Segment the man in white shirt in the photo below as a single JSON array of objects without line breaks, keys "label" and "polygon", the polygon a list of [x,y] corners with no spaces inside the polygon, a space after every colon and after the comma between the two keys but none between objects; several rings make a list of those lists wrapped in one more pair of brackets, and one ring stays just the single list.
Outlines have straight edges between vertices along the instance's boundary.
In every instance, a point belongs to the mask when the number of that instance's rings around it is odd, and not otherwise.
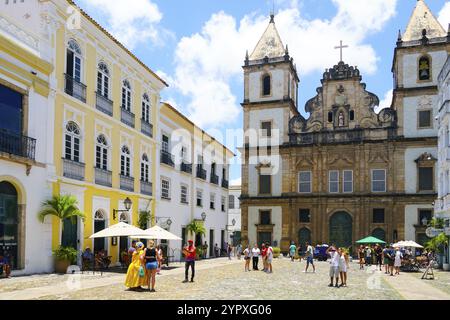
[{"label": "man in white shirt", "polygon": [[329,254],[331,258],[330,263],[330,282],[329,287],[333,287],[333,278],[335,278],[335,287],[337,288],[340,286],[338,285],[339,279],[339,265],[340,257],[335,247],[332,245],[327,249],[326,253]]},{"label": "man in white shirt", "polygon": [[314,259],[314,250],[312,246],[307,242],[306,243],[307,248],[306,253],[306,258],[307,262],[306,267],[304,272],[306,273],[308,270],[310,264],[311,264],[313,268],[313,272],[315,273]]},{"label": "man in white shirt", "polygon": [[259,270],[258,266],[260,253],[260,249],[259,249],[257,244],[255,244],[254,248],[252,250],[252,256],[253,266],[253,270]]}]

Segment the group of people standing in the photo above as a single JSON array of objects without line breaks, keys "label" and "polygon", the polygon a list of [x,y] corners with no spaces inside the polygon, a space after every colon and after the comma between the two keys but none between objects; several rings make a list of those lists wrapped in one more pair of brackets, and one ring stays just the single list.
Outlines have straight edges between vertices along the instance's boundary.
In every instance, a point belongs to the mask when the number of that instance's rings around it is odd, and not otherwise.
[{"label": "group of people standing", "polygon": [[365,248],[362,244],[358,250],[360,269],[364,269],[364,266],[376,265],[381,272],[384,264],[385,274],[390,274],[390,276],[399,275],[400,273],[400,268],[402,265],[403,254],[399,248],[394,248],[392,244],[387,246],[383,249],[378,243],[374,246],[366,246]]},{"label": "group of people standing", "polygon": [[[345,248],[337,248],[332,245],[327,249],[326,253],[330,255],[330,282],[329,287],[333,287],[333,286],[337,288],[342,287],[347,287],[347,271],[349,267],[349,254]],[[332,284],[335,279],[335,285]],[[340,278],[341,282],[339,285],[339,279]]]},{"label": "group of people standing", "polygon": [[155,246],[155,242],[149,239],[147,247],[141,242],[133,241],[131,246],[128,251],[128,252],[132,257],[130,264],[128,267],[127,273],[125,281],[125,286],[132,290],[142,290],[144,286],[147,286],[150,292],[155,292],[156,274],[160,273],[163,257],[162,248]]},{"label": "group of people standing", "polygon": [[243,252],[244,256],[245,266],[244,268],[245,272],[251,271],[250,266],[250,262],[252,259],[252,268],[255,272],[259,270],[259,258],[261,257],[263,263],[263,267],[262,271],[268,273],[273,273],[273,269],[272,265],[274,253],[273,252],[273,247],[268,243],[263,243],[260,249],[256,243],[252,249],[248,244]]}]

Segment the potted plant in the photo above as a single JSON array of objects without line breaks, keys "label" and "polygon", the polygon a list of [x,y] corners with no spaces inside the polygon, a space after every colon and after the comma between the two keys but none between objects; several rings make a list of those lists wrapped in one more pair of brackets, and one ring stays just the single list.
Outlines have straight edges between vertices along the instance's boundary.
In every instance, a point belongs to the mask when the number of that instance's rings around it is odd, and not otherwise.
[{"label": "potted plant", "polygon": [[[44,201],[41,209],[38,213],[38,218],[41,223],[44,223],[45,218],[48,216],[54,216],[60,220],[63,231],[64,225],[63,221],[70,218],[73,224],[78,217],[84,219],[85,217],[84,213],[79,210],[76,197],[69,195],[57,195],[48,200]],[[63,266],[69,263],[63,272],[65,273],[68,266],[73,263],[76,263],[77,253],[76,248],[60,247],[54,251],[55,261],[55,269],[61,271]],[[75,260],[71,259],[72,255],[73,251],[75,255]],[[61,237],[59,242],[62,243]],[[62,231],[61,236],[62,238]]]},{"label": "potted plant", "polygon": [[[197,235],[202,235],[203,237],[206,233],[206,230],[204,226],[199,222],[194,220],[186,226],[186,229],[194,235],[194,239]],[[198,245],[197,243],[194,245]],[[201,243],[200,244],[201,246]]]},{"label": "potted plant", "polygon": [[273,258],[278,258],[280,256],[281,250],[279,247],[274,247],[273,250]]},{"label": "potted plant", "polygon": [[447,271],[449,271],[450,269],[449,261],[447,259],[446,254],[448,246],[448,239],[444,232],[439,234],[439,235],[431,239],[426,245],[426,249],[435,252],[435,253],[440,255],[442,264],[442,268]]},{"label": "potted plant", "polygon": [[53,255],[55,259],[55,271],[58,273],[62,274],[66,273],[68,267],[73,264],[76,263],[77,257],[77,250],[71,247],[65,247],[61,246],[57,249],[53,251]]}]

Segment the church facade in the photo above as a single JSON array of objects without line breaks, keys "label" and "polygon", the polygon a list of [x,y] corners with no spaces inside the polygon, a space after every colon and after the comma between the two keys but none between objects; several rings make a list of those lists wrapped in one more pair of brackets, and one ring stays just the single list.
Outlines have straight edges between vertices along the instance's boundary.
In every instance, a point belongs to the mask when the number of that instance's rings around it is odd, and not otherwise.
[{"label": "church facade", "polygon": [[244,136],[241,201],[243,242],[253,244],[267,241],[287,252],[291,241],[298,243],[325,243],[354,248],[356,240],[372,235],[387,242],[413,240],[422,243],[428,240],[425,235],[426,223],[433,217],[433,204],[437,189],[437,125],[435,118],[438,113],[437,77],[447,58],[450,47],[447,34],[422,0],[418,2],[405,33],[399,35],[393,60],[394,90],[392,106],[378,111],[379,99],[363,81],[359,69],[341,61],[325,71],[316,95],[305,104],[306,118],[299,112],[297,96],[299,81],[296,67],[277,31],[273,16],[267,28],[252,54],[247,54],[244,67]]}]

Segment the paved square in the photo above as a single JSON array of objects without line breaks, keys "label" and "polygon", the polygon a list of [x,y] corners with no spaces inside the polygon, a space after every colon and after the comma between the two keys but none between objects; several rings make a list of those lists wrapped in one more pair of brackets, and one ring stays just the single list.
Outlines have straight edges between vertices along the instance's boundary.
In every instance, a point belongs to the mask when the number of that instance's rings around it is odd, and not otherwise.
[{"label": "paved square", "polygon": [[420,274],[402,274],[396,277],[390,277],[372,267],[361,271],[356,263],[352,263],[349,271],[347,288],[329,288],[328,268],[329,264],[325,262],[316,262],[316,273],[304,273],[305,262],[292,262],[286,258],[274,260],[274,274],[269,274],[259,271],[244,272],[244,260],[217,259],[197,262],[197,272],[195,283],[183,284],[184,270],[182,263],[174,264],[175,268],[170,270],[163,270],[161,275],[157,276],[156,293],[127,291],[123,284],[125,275],[113,273],[95,274],[90,273],[71,275],[43,275],[0,280],[0,299],[47,299],[108,300],[126,299],[135,300],[189,299],[198,300],[212,299],[217,300],[227,299],[234,300],[263,300],[268,299],[285,300],[364,300],[423,299],[450,299],[450,277],[448,273],[437,272],[435,281],[420,280]]}]

